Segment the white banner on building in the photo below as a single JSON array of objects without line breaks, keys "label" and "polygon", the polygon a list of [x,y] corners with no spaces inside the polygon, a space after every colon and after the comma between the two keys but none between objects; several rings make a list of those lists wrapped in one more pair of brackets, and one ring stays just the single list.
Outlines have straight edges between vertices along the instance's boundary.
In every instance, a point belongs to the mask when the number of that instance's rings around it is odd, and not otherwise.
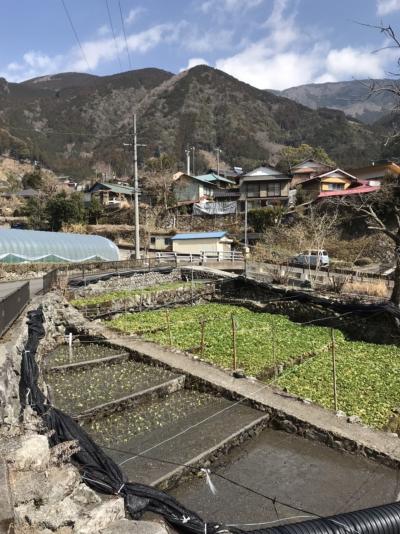
[{"label": "white banner on building", "polygon": [[193,215],[221,215],[232,214],[236,213],[237,209],[237,201],[228,201],[226,202],[210,202],[198,203],[194,204],[193,209]]}]

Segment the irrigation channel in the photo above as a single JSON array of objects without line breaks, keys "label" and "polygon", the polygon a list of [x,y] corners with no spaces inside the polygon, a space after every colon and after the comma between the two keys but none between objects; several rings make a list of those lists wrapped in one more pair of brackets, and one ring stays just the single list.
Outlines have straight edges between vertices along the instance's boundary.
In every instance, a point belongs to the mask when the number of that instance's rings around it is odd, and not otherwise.
[{"label": "irrigation channel", "polygon": [[[53,404],[75,418],[113,460],[121,466],[129,480],[155,486],[170,492],[189,508],[197,512],[209,521],[218,521],[251,529],[258,523],[270,526],[286,522],[298,522],[318,516],[327,516],[397,501],[400,489],[400,478],[397,470],[360,456],[354,456],[297,435],[288,427],[285,432],[271,428],[266,413],[248,405],[225,397],[210,389],[201,388],[182,371],[168,369],[155,359],[143,359],[135,350],[125,350],[109,342],[99,344],[86,340],[71,347],[62,344],[46,356],[45,377]],[[210,470],[211,482],[204,472],[205,468]],[[138,310],[134,317],[149,312]],[[168,338],[168,329],[164,328],[164,333]]]}]

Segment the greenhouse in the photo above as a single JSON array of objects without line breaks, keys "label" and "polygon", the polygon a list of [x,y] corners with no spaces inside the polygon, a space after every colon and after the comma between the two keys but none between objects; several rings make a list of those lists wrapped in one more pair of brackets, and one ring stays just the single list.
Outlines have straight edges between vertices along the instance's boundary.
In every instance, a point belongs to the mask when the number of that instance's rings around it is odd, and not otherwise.
[{"label": "greenhouse", "polygon": [[118,247],[112,241],[100,236],[53,232],[7,229],[0,231],[0,262],[5,263],[40,262],[63,262],[106,261],[115,261],[119,259]]}]

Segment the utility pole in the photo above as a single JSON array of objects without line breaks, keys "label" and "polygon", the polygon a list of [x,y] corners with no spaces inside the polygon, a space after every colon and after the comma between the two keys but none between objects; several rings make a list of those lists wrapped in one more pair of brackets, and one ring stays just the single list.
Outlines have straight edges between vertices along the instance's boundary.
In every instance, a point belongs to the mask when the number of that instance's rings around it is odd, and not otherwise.
[{"label": "utility pole", "polygon": [[138,161],[137,150],[138,146],[147,146],[143,144],[138,145],[137,140],[137,127],[136,112],[133,117],[133,143],[124,143],[124,147],[125,146],[133,147],[134,163],[134,202],[135,224],[135,259],[140,259],[140,238],[139,215],[139,196],[138,173]]},{"label": "utility pole", "polygon": [[196,173],[195,164],[195,147],[193,146],[191,147],[192,155],[192,167],[193,175],[197,174]]},{"label": "utility pole", "polygon": [[219,177],[220,173],[220,156],[221,150],[220,148],[216,148],[215,150],[217,155],[217,174]]},{"label": "utility pole", "polygon": [[190,149],[185,149],[186,159],[186,172],[190,177]]},{"label": "utility pole", "polygon": [[246,254],[247,253],[248,243],[248,202],[246,197],[245,202],[245,212],[244,231],[244,242],[246,250]]},{"label": "utility pole", "polygon": [[136,260],[140,259],[140,239],[139,216],[139,204],[138,181],[138,168],[137,145],[137,129],[136,112],[133,119],[134,121],[134,199],[135,221],[135,258]]}]

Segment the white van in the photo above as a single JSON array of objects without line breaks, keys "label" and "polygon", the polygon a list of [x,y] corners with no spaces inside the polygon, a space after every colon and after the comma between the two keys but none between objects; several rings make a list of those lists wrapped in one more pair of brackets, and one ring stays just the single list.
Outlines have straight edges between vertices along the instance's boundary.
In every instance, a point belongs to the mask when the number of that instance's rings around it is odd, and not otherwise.
[{"label": "white van", "polygon": [[293,262],[297,265],[305,267],[325,267],[329,266],[329,256],[326,250],[309,250],[303,252],[299,254],[293,258]]}]

